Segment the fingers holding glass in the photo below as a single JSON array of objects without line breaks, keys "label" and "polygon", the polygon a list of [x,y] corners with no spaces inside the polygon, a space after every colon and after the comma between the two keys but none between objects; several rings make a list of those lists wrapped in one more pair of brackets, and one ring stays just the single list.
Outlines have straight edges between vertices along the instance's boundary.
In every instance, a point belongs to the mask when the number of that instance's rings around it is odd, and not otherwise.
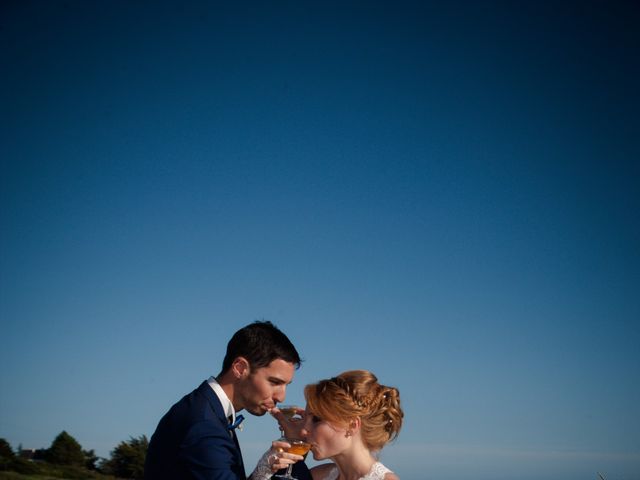
[{"label": "fingers holding glass", "polygon": [[275,447],[283,450],[278,454],[281,463],[284,462],[288,464],[286,473],[283,475],[276,475],[275,478],[282,480],[297,480],[291,474],[293,464],[304,459],[304,455],[310,450],[311,446],[309,443],[303,440],[287,438],[285,441],[279,441],[273,442]]},{"label": "fingers holding glass", "polygon": [[301,436],[301,430],[304,424],[301,420],[303,420],[305,410],[299,406],[293,405],[281,405],[281,406],[273,408],[270,412],[273,417],[278,421],[279,427],[283,437],[298,438]]}]

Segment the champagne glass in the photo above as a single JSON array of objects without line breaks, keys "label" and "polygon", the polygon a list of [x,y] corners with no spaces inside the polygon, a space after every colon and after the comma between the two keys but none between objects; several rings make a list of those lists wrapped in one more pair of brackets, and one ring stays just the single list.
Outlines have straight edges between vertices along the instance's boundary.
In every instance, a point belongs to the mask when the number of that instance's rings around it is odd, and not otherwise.
[{"label": "champagne glass", "polygon": [[[311,449],[311,444],[303,440],[298,439],[286,438],[280,439],[290,444],[290,448],[282,448],[285,452],[303,456]],[[293,464],[289,464],[286,471],[285,475],[275,475],[274,478],[285,480],[298,480],[291,475]]]},{"label": "champagne glass", "polygon": [[300,415],[296,412],[301,408],[295,405],[281,405],[283,406],[278,406],[278,408],[283,414],[288,421],[290,421],[296,417],[296,419],[300,419]]},{"label": "champagne glass", "polygon": [[[287,404],[283,405],[277,407],[283,415],[288,422],[300,420],[303,418],[297,411],[302,409],[296,405]],[[279,428],[283,437],[285,436],[284,429],[280,425]]]}]

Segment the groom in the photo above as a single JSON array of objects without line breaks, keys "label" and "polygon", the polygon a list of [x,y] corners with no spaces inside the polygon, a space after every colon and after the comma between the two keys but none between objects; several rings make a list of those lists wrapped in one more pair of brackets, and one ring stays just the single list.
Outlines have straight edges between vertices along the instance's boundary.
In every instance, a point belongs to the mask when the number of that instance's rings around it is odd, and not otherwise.
[{"label": "groom", "polygon": [[[192,392],[173,405],[160,421],[150,441],[145,463],[144,480],[247,480],[241,452],[233,425],[242,421],[242,416],[236,414],[243,409],[253,415],[262,416],[285,399],[286,387],[293,379],[294,371],[300,367],[301,360],[295,348],[286,335],[269,321],[253,323],[237,331],[229,341],[221,372],[217,377],[211,377]],[[295,466],[300,479],[310,478],[309,472],[302,461]]]}]

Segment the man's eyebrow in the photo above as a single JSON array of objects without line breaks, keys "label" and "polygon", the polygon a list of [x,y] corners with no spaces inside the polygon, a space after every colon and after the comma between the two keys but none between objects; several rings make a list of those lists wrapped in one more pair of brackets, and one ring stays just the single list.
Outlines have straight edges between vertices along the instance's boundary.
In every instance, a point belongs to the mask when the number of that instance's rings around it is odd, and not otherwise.
[{"label": "man's eyebrow", "polygon": [[288,382],[278,377],[272,376],[271,376],[268,378],[270,382],[281,384],[286,384],[288,385],[292,383],[293,382]]}]

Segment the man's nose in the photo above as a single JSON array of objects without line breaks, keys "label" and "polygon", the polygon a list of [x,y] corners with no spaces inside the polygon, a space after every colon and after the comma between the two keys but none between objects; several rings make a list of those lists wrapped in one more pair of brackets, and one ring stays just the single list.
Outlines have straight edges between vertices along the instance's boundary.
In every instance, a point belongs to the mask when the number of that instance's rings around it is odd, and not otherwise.
[{"label": "man's nose", "polygon": [[273,398],[274,399],[276,404],[284,402],[284,401],[286,397],[286,387],[282,387],[277,389],[274,393]]}]

